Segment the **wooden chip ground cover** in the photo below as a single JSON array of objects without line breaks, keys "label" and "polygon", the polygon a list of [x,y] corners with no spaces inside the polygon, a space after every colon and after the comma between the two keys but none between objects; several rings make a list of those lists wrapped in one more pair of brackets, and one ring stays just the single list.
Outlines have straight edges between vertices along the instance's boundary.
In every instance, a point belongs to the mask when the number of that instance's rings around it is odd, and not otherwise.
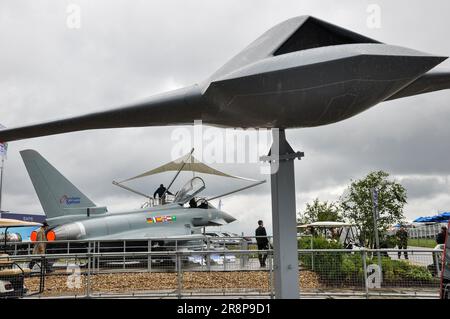
[{"label": "wooden chip ground cover", "polygon": [[[159,291],[176,290],[178,286],[177,273],[164,273],[145,272],[141,273],[129,273],[97,274],[90,277],[91,293],[127,293],[150,291]],[[215,289],[219,290],[248,289],[264,292],[268,292],[269,288],[269,273],[260,271],[249,271],[245,272],[184,272],[182,280],[183,286],[183,290],[196,291]],[[57,276],[47,276],[45,280],[45,290],[43,294],[45,296],[84,295],[86,292],[86,277],[82,275],[80,288],[69,288],[67,283],[74,282],[74,277],[70,277],[66,275],[59,275]],[[299,276],[300,288],[320,288],[319,279],[315,273],[307,271],[301,271]],[[34,292],[38,291],[39,285],[39,278],[35,277],[31,278],[26,278],[25,283],[30,292]]]}]

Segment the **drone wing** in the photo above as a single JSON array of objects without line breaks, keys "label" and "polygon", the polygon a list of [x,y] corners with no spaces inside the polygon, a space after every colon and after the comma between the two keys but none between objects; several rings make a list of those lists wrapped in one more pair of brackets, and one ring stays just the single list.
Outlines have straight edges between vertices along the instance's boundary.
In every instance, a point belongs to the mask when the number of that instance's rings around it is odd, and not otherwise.
[{"label": "drone wing", "polygon": [[427,93],[440,90],[450,89],[450,71],[435,70],[431,70],[431,71],[423,75],[410,84],[394,94],[395,95],[390,96],[386,101],[420,94]]},{"label": "drone wing", "polygon": [[200,90],[197,86],[193,86],[158,95],[144,101],[130,105],[74,117],[12,128],[0,130],[0,141],[4,142],[69,132],[96,129],[128,127],[157,126],[190,124],[196,119],[200,119],[202,114],[202,105],[197,101],[201,95]]}]

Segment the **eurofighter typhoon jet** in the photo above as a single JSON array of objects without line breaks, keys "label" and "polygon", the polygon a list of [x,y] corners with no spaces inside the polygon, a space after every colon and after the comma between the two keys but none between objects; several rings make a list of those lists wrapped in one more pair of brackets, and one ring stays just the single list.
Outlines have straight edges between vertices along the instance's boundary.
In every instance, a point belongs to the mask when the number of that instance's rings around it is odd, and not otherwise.
[{"label": "eurofighter typhoon jet", "polygon": [[201,192],[205,189],[205,184],[202,178],[195,177],[188,181],[176,194],[172,202],[145,208],[117,213],[109,213],[106,207],[99,207],[86,196],[37,152],[33,150],[25,150],[20,152],[31,180],[47,218],[47,222],[50,227],[46,235],[48,241],[75,240],[142,240],[152,238],[174,238],[187,240],[198,238],[200,232],[196,231],[206,226],[218,226],[230,223],[236,220],[234,217],[216,208],[202,198],[202,203],[197,205],[196,200]]}]

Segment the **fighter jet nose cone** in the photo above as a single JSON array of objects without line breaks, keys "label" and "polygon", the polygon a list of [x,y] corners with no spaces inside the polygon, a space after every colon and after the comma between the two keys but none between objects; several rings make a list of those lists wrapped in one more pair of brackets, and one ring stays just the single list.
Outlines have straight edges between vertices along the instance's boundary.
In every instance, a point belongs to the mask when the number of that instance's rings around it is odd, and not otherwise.
[{"label": "fighter jet nose cone", "polygon": [[223,219],[228,223],[230,223],[236,221],[236,218],[235,218],[229,214],[224,212],[223,215]]}]

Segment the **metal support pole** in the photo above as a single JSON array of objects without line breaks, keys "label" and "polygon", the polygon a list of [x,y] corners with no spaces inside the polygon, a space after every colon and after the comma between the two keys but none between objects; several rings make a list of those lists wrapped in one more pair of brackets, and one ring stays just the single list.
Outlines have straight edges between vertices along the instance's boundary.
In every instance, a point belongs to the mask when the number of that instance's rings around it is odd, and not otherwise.
[{"label": "metal support pole", "polygon": [[95,254],[95,242],[88,242],[87,244],[87,248],[86,253],[88,257],[87,264],[87,265],[89,269],[89,264],[93,264],[91,266],[92,269],[96,269],[96,262],[94,257],[92,260],[89,260],[89,253],[94,252]]},{"label": "metal support pole", "polygon": [[[4,166],[4,155],[0,155],[1,157],[0,175],[0,212],[1,214],[2,200],[2,192],[3,184]],[[6,230],[5,232],[5,237],[6,235]]]},{"label": "metal support pole", "polygon": [[[4,168],[4,155],[0,155],[1,157],[0,175],[0,214],[2,210],[2,192],[3,186]],[[5,231],[5,235],[6,237],[6,233]]]},{"label": "metal support pole", "polygon": [[[211,269],[211,267],[210,254],[208,254],[207,253],[206,258],[207,271],[210,271]],[[210,242],[209,237],[206,237],[207,243],[207,251],[210,251]]]},{"label": "metal support pole", "polygon": [[273,251],[271,251],[271,253],[268,257],[269,263],[268,261],[269,271],[269,285],[270,299],[273,299],[274,297],[273,288],[274,284],[273,275]]},{"label": "metal support pole", "polygon": [[181,261],[181,257],[180,253],[177,252],[176,255],[177,271],[178,293],[178,299],[181,299],[182,291],[182,276]]},{"label": "metal support pole", "polygon": [[275,286],[275,295],[277,299],[299,299],[298,276],[297,232],[296,221],[296,203],[295,188],[294,159],[300,159],[305,155],[301,152],[294,152],[292,148],[287,141],[284,130],[272,129],[273,143],[268,156],[261,157],[261,160],[270,162],[271,174],[272,218],[273,226]]},{"label": "metal support pole", "polygon": [[365,248],[362,252],[363,265],[364,281],[366,295],[366,299],[368,299],[369,295],[368,285],[367,268],[366,257],[366,253]]},{"label": "metal support pole", "polygon": [[382,265],[380,249],[379,235],[378,228],[378,192],[374,189],[372,189],[373,197],[372,195],[373,203],[373,214],[374,230],[375,240],[377,252],[378,265],[380,270],[380,280],[381,282],[383,277],[382,274]]},{"label": "metal support pole", "polygon": [[126,267],[126,259],[125,255],[126,251],[126,243],[124,239],[123,244],[123,253],[124,251],[123,260],[123,269],[127,268]]},{"label": "metal support pole", "polygon": [[[179,169],[174,177],[164,192],[160,197],[160,199],[163,199],[165,195],[169,190],[172,185],[180,173],[183,169],[186,164],[186,161],[183,161],[183,163],[180,169]],[[188,156],[187,160],[191,161],[191,157],[194,151],[194,149],[193,147],[188,155]]]},{"label": "metal support pole", "polygon": [[[152,256],[149,254],[148,253],[147,260],[147,271],[152,271]],[[153,251],[152,250],[152,240],[150,239],[147,244],[148,245],[147,250],[149,252]]]},{"label": "metal support pole", "polygon": [[226,271],[227,260],[226,259],[227,256],[225,252],[224,254],[223,265],[224,266],[223,270]]},{"label": "metal support pole", "polygon": [[44,265],[45,261],[45,257],[41,257],[40,274],[40,280],[39,293],[43,293],[45,289],[45,287],[46,271]]},{"label": "metal support pole", "polygon": [[91,267],[92,257],[91,252],[89,252],[88,259],[88,271],[87,275],[86,292],[86,297],[89,298],[90,298],[91,290]]},{"label": "metal support pole", "polygon": [[438,253],[437,254],[434,250],[432,253],[435,264],[436,270],[436,274],[437,278],[440,278],[441,277],[441,273],[440,264]]},{"label": "metal support pole", "polygon": [[[249,257],[249,255],[247,254],[241,254],[240,257],[240,264],[241,270],[245,269],[246,266],[247,268]],[[248,242],[245,240],[241,240],[241,250],[248,250]]]},{"label": "metal support pole", "polygon": [[[97,272],[100,272],[100,257],[98,257],[96,258],[97,264]],[[98,242],[97,247],[98,253],[101,253],[101,248],[100,244],[101,246],[100,242]],[[95,253],[95,250],[94,251]]]}]

